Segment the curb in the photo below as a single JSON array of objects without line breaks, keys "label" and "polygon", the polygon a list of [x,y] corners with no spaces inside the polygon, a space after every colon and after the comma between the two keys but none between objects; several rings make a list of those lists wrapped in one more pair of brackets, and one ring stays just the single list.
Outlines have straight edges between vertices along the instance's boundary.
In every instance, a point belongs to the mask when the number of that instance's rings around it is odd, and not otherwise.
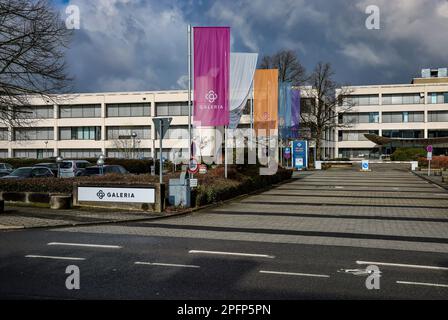
[{"label": "curb", "polygon": [[95,226],[113,224],[124,223],[128,223],[154,220],[163,219],[167,219],[179,216],[191,214],[200,211],[211,208],[214,208],[230,202],[240,200],[248,197],[254,195],[259,194],[274,188],[281,185],[297,180],[302,178],[291,178],[272,185],[271,186],[256,190],[252,192],[221,201],[215,203],[209,204],[199,207],[191,208],[181,212],[177,212],[158,216],[148,217],[144,217],[136,219],[122,220],[109,220],[107,221],[71,223],[64,224],[51,226],[41,226],[27,227],[21,226],[9,227],[5,229],[0,228],[0,232],[6,232],[23,231],[33,229],[55,229],[71,227],[76,227]]},{"label": "curb", "polygon": [[442,184],[438,182],[436,182],[424,176],[418,174],[414,172],[412,172],[414,175],[428,182],[436,185],[446,190],[448,190],[448,185]]}]

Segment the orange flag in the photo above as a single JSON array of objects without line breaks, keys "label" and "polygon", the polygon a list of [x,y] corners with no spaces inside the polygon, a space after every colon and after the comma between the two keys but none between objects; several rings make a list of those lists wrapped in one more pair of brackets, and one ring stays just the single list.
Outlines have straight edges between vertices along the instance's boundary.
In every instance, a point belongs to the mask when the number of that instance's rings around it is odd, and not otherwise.
[{"label": "orange flag", "polygon": [[270,130],[278,128],[278,69],[260,69],[255,71],[254,82],[254,128],[256,132],[256,135],[265,136],[271,136]]}]

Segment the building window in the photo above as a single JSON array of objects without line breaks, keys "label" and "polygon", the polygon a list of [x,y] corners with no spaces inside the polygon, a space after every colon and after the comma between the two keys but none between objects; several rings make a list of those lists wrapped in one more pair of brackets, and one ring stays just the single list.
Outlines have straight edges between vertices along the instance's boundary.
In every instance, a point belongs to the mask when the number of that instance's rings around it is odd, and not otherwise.
[{"label": "building window", "polygon": [[424,131],[422,130],[384,130],[382,131],[382,135],[383,137],[394,138],[423,138],[424,136]]},{"label": "building window", "polygon": [[97,118],[101,117],[101,105],[99,104],[92,104],[90,105],[60,105],[59,108],[59,117],[62,118]]},{"label": "building window", "polygon": [[428,104],[441,104],[448,103],[448,92],[438,92],[434,93],[428,93]]},{"label": "building window", "polygon": [[150,116],[151,112],[151,108],[150,103],[121,103],[117,104],[106,104],[107,112],[107,117],[139,117]]},{"label": "building window", "polygon": [[23,140],[53,140],[54,138],[54,129],[51,127],[45,127],[41,128],[37,127],[39,128],[15,128],[14,133],[14,139],[18,141]]},{"label": "building window", "polygon": [[448,111],[429,111],[428,114],[428,122],[448,122]]},{"label": "building window", "polygon": [[0,158],[8,158],[8,150],[6,149],[0,149]]},{"label": "building window", "polygon": [[127,159],[131,158],[140,159],[151,158],[151,149],[143,149],[137,148],[134,150],[110,149],[107,150],[107,157],[110,158],[114,158]]},{"label": "building window", "polygon": [[9,139],[9,132],[7,128],[0,128],[0,141],[8,141]]},{"label": "building window", "polygon": [[424,103],[424,98],[419,94],[421,93],[415,93],[410,94],[383,94],[382,97],[382,104],[385,105],[390,105],[409,104],[420,104]]},{"label": "building window", "polygon": [[378,135],[379,131],[378,130],[360,131],[352,130],[354,131],[347,130],[345,131],[338,131],[338,141],[368,141],[368,140],[365,136],[365,134],[374,134]]},{"label": "building window", "polygon": [[382,123],[399,123],[418,122],[424,122],[424,112],[383,112],[382,115]]},{"label": "building window", "polygon": [[339,105],[352,106],[359,106],[374,105],[378,105],[379,103],[379,95],[350,95],[343,97],[340,101]]},{"label": "building window", "polygon": [[20,118],[31,119],[44,119],[53,118],[54,116],[54,109],[53,105],[40,105],[38,106],[32,106],[20,107],[18,112]]},{"label": "building window", "polygon": [[347,124],[368,123],[378,123],[379,121],[379,113],[377,112],[370,112],[368,113],[345,113],[339,114],[339,122],[342,123]]},{"label": "building window", "polygon": [[375,159],[379,158],[379,153],[377,152],[373,152],[373,150],[371,149],[365,149],[345,148],[340,148],[339,151],[339,157],[343,158],[356,159]]},{"label": "building window", "polygon": [[145,127],[141,126],[129,127],[110,126],[112,127],[107,127],[107,139],[109,140],[124,139],[131,139],[132,133],[136,133],[136,139],[142,139],[144,140],[151,139],[151,127],[149,126]]},{"label": "building window", "polygon": [[51,149],[18,149],[20,150],[15,150],[14,149],[13,154],[15,158],[24,158],[41,159],[45,159],[53,157],[53,150]]},{"label": "building window", "polygon": [[428,130],[428,137],[431,138],[435,138],[448,137],[448,129],[444,130]]},{"label": "building window", "polygon": [[60,149],[59,151],[61,156],[65,159],[67,160],[72,159],[82,159],[93,158],[97,158],[102,154],[101,149]]},{"label": "building window", "polygon": [[95,127],[61,127],[59,133],[59,140],[101,140],[101,127],[97,126]]},{"label": "building window", "polygon": [[156,115],[159,116],[188,116],[188,102],[160,102],[156,103]]}]

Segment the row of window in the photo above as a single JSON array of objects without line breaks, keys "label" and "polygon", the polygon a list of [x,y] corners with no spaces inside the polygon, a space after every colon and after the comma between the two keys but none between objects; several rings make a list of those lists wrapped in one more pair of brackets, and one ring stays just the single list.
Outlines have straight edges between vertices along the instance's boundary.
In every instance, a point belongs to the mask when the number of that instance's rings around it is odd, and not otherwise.
[{"label": "row of window", "polygon": [[[424,122],[424,112],[382,112],[382,123],[399,123],[420,122]],[[360,113],[344,113],[340,114],[338,119],[339,123],[347,124],[368,123],[379,123],[379,112],[362,112]],[[448,122],[448,111],[428,111],[428,122]]]},{"label": "row of window", "polygon": [[[382,104],[385,105],[418,104],[424,104],[424,95],[419,93],[411,93],[407,94],[382,94]],[[350,95],[345,97],[341,100],[340,105],[358,106],[377,105],[379,104],[379,95]],[[434,92],[428,93],[427,102],[429,104],[439,104],[448,103],[448,92]]]},{"label": "row of window", "polygon": [[[364,134],[374,134],[379,135],[379,131],[377,130],[364,131],[356,130],[340,130],[338,133],[338,141],[368,141]],[[382,137],[399,138],[424,138],[424,130],[382,130]],[[448,130],[428,130],[428,138],[433,138],[448,137]]]}]

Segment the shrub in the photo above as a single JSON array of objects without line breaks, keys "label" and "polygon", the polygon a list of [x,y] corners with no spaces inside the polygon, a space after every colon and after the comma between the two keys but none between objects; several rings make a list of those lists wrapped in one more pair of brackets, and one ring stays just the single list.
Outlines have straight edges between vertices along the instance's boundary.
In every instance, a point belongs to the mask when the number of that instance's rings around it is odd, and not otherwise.
[{"label": "shrub", "polygon": [[[431,161],[431,168],[437,169],[441,169],[448,168],[448,156],[433,156],[432,160]],[[419,164],[418,164],[420,168],[423,167],[427,167],[428,165],[428,161],[426,157],[420,157],[418,160]]]},{"label": "shrub", "polygon": [[391,161],[416,161],[421,157],[422,157],[426,155],[426,151],[422,148],[398,148],[392,153],[391,157]]}]

